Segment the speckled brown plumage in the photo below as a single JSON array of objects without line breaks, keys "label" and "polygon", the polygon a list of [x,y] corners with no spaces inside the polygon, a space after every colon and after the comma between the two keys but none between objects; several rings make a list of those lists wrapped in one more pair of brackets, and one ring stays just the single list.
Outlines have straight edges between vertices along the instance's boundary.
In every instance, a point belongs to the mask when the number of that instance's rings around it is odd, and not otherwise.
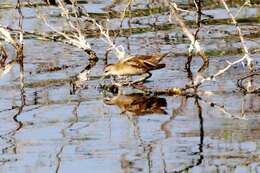
[{"label": "speckled brown plumage", "polygon": [[127,75],[129,76],[134,75],[141,75],[150,71],[160,69],[165,67],[165,64],[159,64],[159,63],[164,57],[168,55],[168,53],[164,54],[158,55],[143,55],[131,56],[125,59],[120,60],[116,63],[114,64],[110,64],[105,67],[104,73],[106,76],[109,75],[118,75],[116,76]]}]

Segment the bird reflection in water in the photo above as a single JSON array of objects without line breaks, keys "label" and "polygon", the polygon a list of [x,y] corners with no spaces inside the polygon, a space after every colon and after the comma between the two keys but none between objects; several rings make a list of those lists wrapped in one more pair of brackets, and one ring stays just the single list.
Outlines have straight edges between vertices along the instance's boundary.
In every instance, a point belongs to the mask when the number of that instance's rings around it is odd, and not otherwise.
[{"label": "bird reflection in water", "polygon": [[[56,0],[42,0],[49,5],[58,5],[58,1]],[[76,3],[78,1],[76,0],[64,0],[65,3],[68,4]]]},{"label": "bird reflection in water", "polygon": [[162,98],[154,96],[149,96],[139,93],[131,93],[133,94],[128,94],[126,95],[120,94],[116,96],[112,97],[108,97],[104,99],[104,103],[108,105],[115,105],[119,107],[122,111],[122,113],[130,113],[134,115],[156,114],[168,114],[165,110],[167,106],[166,98]]}]

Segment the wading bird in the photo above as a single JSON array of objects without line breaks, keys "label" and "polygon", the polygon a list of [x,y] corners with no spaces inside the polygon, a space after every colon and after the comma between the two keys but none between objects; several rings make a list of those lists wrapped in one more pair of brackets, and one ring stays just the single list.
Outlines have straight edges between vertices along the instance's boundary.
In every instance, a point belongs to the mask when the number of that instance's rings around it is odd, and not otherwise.
[{"label": "wading bird", "polygon": [[165,67],[165,64],[159,64],[162,59],[168,55],[168,53],[164,53],[166,54],[154,55],[142,55],[130,56],[124,59],[120,60],[114,64],[109,64],[105,67],[104,72],[104,77],[107,76],[130,76],[141,75],[145,74],[146,75],[142,78],[133,82],[132,81],[132,85],[137,83],[142,82],[151,77],[152,75],[149,71],[160,69]]}]

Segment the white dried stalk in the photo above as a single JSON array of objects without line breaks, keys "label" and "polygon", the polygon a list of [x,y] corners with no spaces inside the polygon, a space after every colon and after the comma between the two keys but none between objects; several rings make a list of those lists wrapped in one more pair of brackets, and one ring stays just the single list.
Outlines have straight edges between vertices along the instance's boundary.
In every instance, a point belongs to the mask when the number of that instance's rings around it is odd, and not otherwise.
[{"label": "white dried stalk", "polygon": [[2,79],[2,77],[6,74],[10,72],[13,67],[17,62],[15,61],[13,61],[9,63],[8,64],[1,68],[0,69],[0,79]]},{"label": "white dried stalk", "polygon": [[124,18],[125,18],[126,12],[129,8],[130,10],[131,5],[133,0],[128,0],[128,4],[127,5],[124,9],[122,14],[121,15],[121,20],[120,18],[121,22],[120,26],[122,26]]},{"label": "white dried stalk", "polygon": [[116,46],[113,42],[113,41],[109,35],[109,30],[107,29],[106,31],[103,26],[99,24],[93,19],[92,18],[93,23],[99,28],[101,35],[103,35],[105,39],[102,39],[109,44],[110,48],[110,49],[114,49],[115,50],[115,54],[119,60],[125,58],[126,54],[122,45],[118,46]]},{"label": "white dried stalk", "polygon": [[[81,31],[80,28],[79,24],[77,22],[77,26],[74,25],[70,17],[69,12],[65,7],[61,0],[58,0],[58,6],[61,10],[64,17],[65,16],[67,22],[71,29],[72,29],[77,32],[73,33],[73,35],[69,35],[63,32],[57,30],[56,28],[49,24],[46,17],[42,15],[39,11],[38,9],[37,13],[38,17],[42,19],[47,26],[56,33],[62,36],[66,39],[66,43],[70,44],[83,49],[85,50],[87,49],[91,49],[91,48],[90,44],[86,41],[85,37]],[[116,46],[113,42],[113,41],[109,35],[109,31],[104,29],[104,27],[96,22],[96,20],[88,16],[87,15],[86,19],[91,21],[97,26],[100,31],[101,35],[105,38],[102,39],[107,43],[109,44],[110,48],[115,50],[115,53],[118,58],[121,59],[125,57],[125,52],[123,46]],[[77,19],[78,17],[76,11],[74,14],[75,15]],[[74,11],[75,11],[75,7],[73,6],[74,7]]]},{"label": "white dried stalk", "polygon": [[[170,12],[174,14],[172,15],[176,17],[175,18],[178,23],[181,27],[182,30],[189,39],[191,42],[189,48],[189,53],[191,53],[195,48],[196,53],[198,53],[203,57],[201,58],[206,59],[208,58],[205,54],[204,50],[201,48],[200,44],[193,34],[189,31],[187,27],[183,21],[177,14],[176,12],[181,10],[179,9],[181,8],[178,8],[177,4],[173,2],[170,2],[169,0],[170,10],[171,10]],[[170,18],[172,16],[171,14]]]},{"label": "white dried stalk", "polygon": [[0,36],[2,35],[2,38],[7,42],[13,44],[11,45],[16,45],[16,41],[12,38],[10,32],[2,26],[0,24],[0,31],[1,35]]},{"label": "white dried stalk", "polygon": [[[14,40],[16,39],[13,39],[9,30],[8,30],[2,26],[0,26],[0,36],[8,43],[10,43],[16,50],[18,54],[19,44]],[[17,62],[16,60],[12,60],[11,62],[7,64],[0,68],[0,79],[6,74],[10,72],[10,71]],[[19,40],[22,44],[23,40],[23,34],[24,33],[20,32],[20,38]],[[1,43],[0,43],[1,46],[3,44]]]},{"label": "white dried stalk", "polygon": [[[225,1],[226,0],[220,0],[223,4],[226,10],[231,18],[234,25],[235,25],[239,35],[241,43],[245,53],[243,57],[233,62],[231,62],[227,61],[228,65],[222,69],[221,69],[216,73],[213,75],[209,77],[204,78],[204,77],[199,74],[198,75],[195,80],[195,85],[199,85],[206,81],[215,80],[217,79],[215,78],[219,76],[222,74],[226,71],[231,67],[234,65],[244,61],[245,60],[247,61],[247,65],[250,72],[251,71],[253,70],[252,58],[251,58],[247,47],[244,40],[241,29],[240,28],[238,25],[237,20],[236,22],[235,18],[228,7]],[[250,80],[248,82],[247,88],[249,91],[252,85],[252,84]]]},{"label": "white dried stalk", "polygon": [[243,47],[245,55],[244,56],[247,62],[248,69],[251,71],[253,70],[253,66],[252,62],[253,60],[250,56],[249,52],[244,40],[242,32],[235,18],[231,12],[225,1],[226,0],[220,0],[224,6],[234,25],[235,25],[238,32],[242,47]]},{"label": "white dried stalk", "polygon": [[[214,108],[216,108],[225,115],[229,118],[233,118],[237,119],[248,120],[245,118],[245,114],[237,115],[235,115],[227,111],[224,106],[214,103],[213,104],[214,104]],[[209,106],[211,106],[212,108],[212,102],[208,100],[200,99],[202,101]]]},{"label": "white dried stalk", "polygon": [[[37,14],[39,18],[41,18],[48,27],[56,33],[65,38],[67,43],[68,43],[82,49],[86,50],[91,48],[90,44],[87,42],[84,36],[81,31],[79,26],[75,26],[72,22],[69,16],[69,12],[68,11],[65,7],[63,3],[59,0],[58,1],[58,7],[62,10],[63,14],[66,18],[66,20],[70,27],[71,28],[76,31],[73,35],[69,35],[63,32],[57,30],[56,28],[49,24],[49,23],[46,17],[44,16],[37,10]],[[75,14],[76,16],[76,13]]]},{"label": "white dried stalk", "polygon": [[199,85],[206,81],[210,81],[215,80],[217,79],[215,78],[221,75],[225,72],[231,67],[234,65],[244,61],[246,58],[247,60],[247,56],[249,55],[244,55],[243,57],[233,62],[225,61],[229,64],[226,66],[222,69],[221,69],[213,75],[205,78],[206,77],[204,77],[200,75],[197,76],[194,82],[195,85]]}]

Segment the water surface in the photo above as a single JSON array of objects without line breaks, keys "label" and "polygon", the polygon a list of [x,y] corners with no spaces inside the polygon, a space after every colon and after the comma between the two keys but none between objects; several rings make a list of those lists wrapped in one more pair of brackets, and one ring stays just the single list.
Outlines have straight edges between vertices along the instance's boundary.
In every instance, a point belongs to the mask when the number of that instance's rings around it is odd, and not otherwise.
[{"label": "water surface", "polygon": [[[214,81],[205,82],[199,89],[201,99],[197,101],[194,97],[188,98],[181,96],[149,96],[142,94],[137,90],[126,88],[120,99],[142,100],[142,105],[149,103],[155,103],[154,113],[145,109],[137,112],[138,104],[134,107],[126,108],[107,101],[118,96],[105,92],[101,92],[98,88],[100,81],[94,78],[102,74],[104,64],[103,57],[108,46],[95,31],[86,31],[87,41],[91,43],[93,49],[100,59],[90,73],[93,79],[85,82],[85,88],[79,92],[73,93],[70,83],[72,77],[78,74],[89,61],[85,53],[80,49],[58,42],[40,40],[33,34],[25,33],[24,49],[25,59],[25,93],[26,103],[21,113],[16,117],[17,112],[21,102],[19,84],[19,66],[17,65],[6,75],[0,81],[0,146],[1,150],[0,165],[0,172],[6,173],[13,172],[19,173],[76,172],[114,173],[119,172],[235,172],[260,172],[260,129],[258,124],[260,120],[260,96],[256,94],[250,94],[244,95],[237,87],[236,83],[238,78],[246,73],[246,68],[241,64],[237,64]],[[164,89],[172,87],[183,87],[190,82],[184,69],[189,41],[183,34],[177,25],[168,21],[168,9],[158,2],[153,4],[146,1],[135,1],[132,5],[132,18],[126,17],[120,33],[120,14],[126,6],[126,2],[92,0],[87,3],[83,1],[79,5],[90,13],[96,20],[105,21],[110,18],[108,25],[111,31],[118,33],[115,43],[124,47],[128,55],[172,52],[162,61],[168,65],[162,70],[153,72],[153,76],[143,85],[147,87]],[[230,22],[229,17],[221,5],[212,3],[204,6],[204,13],[214,18],[206,17],[199,34],[200,43],[210,58],[209,68],[205,71],[205,75],[213,74],[227,65],[225,60],[234,61],[243,56],[240,41],[235,28]],[[260,41],[259,18],[259,5],[255,4],[250,7],[244,7],[237,17],[248,47],[255,61],[255,69],[259,68],[259,45]],[[48,34],[53,32],[36,15],[35,10],[29,7],[23,7],[24,21],[24,30],[30,32],[44,32]],[[6,26],[17,28],[15,1],[0,0],[0,24]],[[39,2],[41,10],[49,15],[50,23],[60,30],[69,31],[68,27],[64,26],[64,21],[56,7],[48,7]],[[191,30],[196,31],[195,13],[180,13]],[[202,61],[200,57],[194,56],[191,71],[195,72],[200,68]],[[114,54],[110,52],[108,61],[113,64],[117,59]],[[180,7],[187,9],[191,6],[187,1],[181,1]],[[236,13],[240,7],[236,5],[229,4],[232,8],[232,12]],[[49,71],[50,67],[66,67],[59,70]],[[259,75],[254,78],[254,85],[259,85]],[[9,53],[15,55],[10,45],[6,45]],[[211,102],[218,104],[212,107]]]}]

